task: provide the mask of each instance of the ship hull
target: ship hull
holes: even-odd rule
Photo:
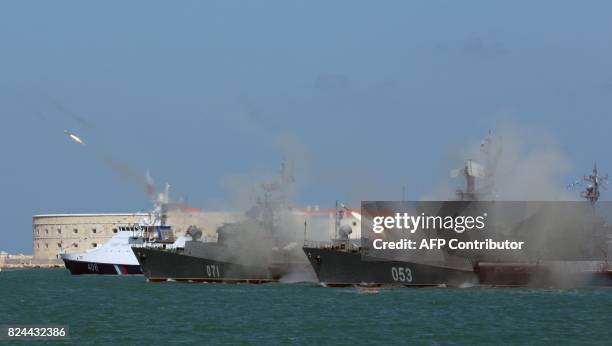
[[[477,277],[473,271],[402,261],[376,260],[364,260],[359,252],[347,252],[324,248],[314,248],[304,247],[304,251],[311,263],[319,281],[323,285],[332,287],[353,286],[387,286],[420,287],[461,286],[473,285],[477,283]]]
[[[72,260],[64,258],[63,260],[66,268],[69,270],[72,275],[83,275],[87,274],[102,275],[140,275],[143,274],[139,265],[135,265],[115,264],[91,262]]]
[[[561,287],[565,288],[578,287],[612,287],[612,271],[604,269],[596,270],[577,270],[571,266],[577,262],[566,261],[555,266],[547,265],[538,265],[526,263],[492,263],[480,264],[474,269],[478,276],[480,285],[498,287]]]
[[[177,252],[151,248],[136,247],[132,249],[141,266],[144,275],[147,281],[152,282],[174,281],[183,282],[237,283],[266,283],[279,281],[280,275],[270,268],[246,265],[224,261],[218,261],[211,259],[187,255]]]

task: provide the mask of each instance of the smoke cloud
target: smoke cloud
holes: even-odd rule
[[[519,200],[530,201],[546,201],[577,200],[578,193],[566,189],[567,184],[566,177],[573,167],[570,160],[555,139],[544,131],[531,130],[510,125],[499,126],[492,134],[488,153],[483,150],[484,137],[478,140],[472,140],[450,153],[451,168],[462,170],[466,160],[474,160],[486,166],[491,174],[491,181],[476,178],[476,189],[486,188],[489,184],[491,194],[487,199],[513,201]],[[443,200],[456,198],[453,187],[465,189],[465,180],[461,174],[454,179],[442,181],[436,186],[432,186],[432,191],[421,198],[423,200]]]

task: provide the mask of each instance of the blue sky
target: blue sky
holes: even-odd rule
[[[596,158],[603,171],[610,169],[610,130],[612,123],[612,25],[609,20],[611,2],[521,1],[224,1],[131,1],[127,2],[9,1],[0,2],[0,116],[4,130],[0,139],[0,153],[2,160],[0,250],[31,253],[31,215],[42,213],[114,212],[147,210],[149,201],[134,184],[96,157],[102,154],[126,165],[134,175],[143,176],[148,169],[158,183],[171,182],[174,195],[204,209],[228,208],[232,198],[227,186],[234,176],[258,177],[273,174],[283,156],[295,159],[299,183],[298,203],[331,206],[335,200],[398,199],[405,184],[407,199],[422,196],[447,177],[455,148],[480,139],[488,129],[509,123],[533,135],[546,134],[572,162],[566,180],[587,171]],[[65,128],[75,132],[89,142],[86,148],[73,144],[61,133]],[[522,142],[534,140],[526,135]]]

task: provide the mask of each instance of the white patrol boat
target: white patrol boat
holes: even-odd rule
[[[64,253],[60,255],[67,269],[74,275],[87,274],[120,275],[142,274],[141,267],[133,252],[132,247],[142,247],[146,242],[147,246],[165,248],[184,247],[185,241],[191,239],[190,235],[180,237],[176,240],[170,226],[165,224],[168,200],[168,185],[165,193],[161,193],[155,202],[155,207],[150,218],[146,217],[137,225],[118,227],[117,233],[107,242],[101,246],[78,253]]]

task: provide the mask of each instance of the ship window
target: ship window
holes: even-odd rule
[[[61,229],[58,228],[57,231],[58,234],[61,234]]]
[[[62,244],[61,243],[57,243],[57,247],[60,248],[62,247]]]
[[[73,229],[73,233],[77,234],[78,233],[78,229],[74,228],[76,229]]]
[[[93,228],[92,231],[92,233],[95,233],[93,234],[97,233],[97,229],[95,228]]]
[[[113,233],[117,233],[117,228],[114,228],[113,231]]]
[[[78,244],[77,243],[73,243],[73,247],[77,248],[78,246]]]
[[[96,246],[97,248],[97,243],[91,243],[91,246],[95,248]]]

